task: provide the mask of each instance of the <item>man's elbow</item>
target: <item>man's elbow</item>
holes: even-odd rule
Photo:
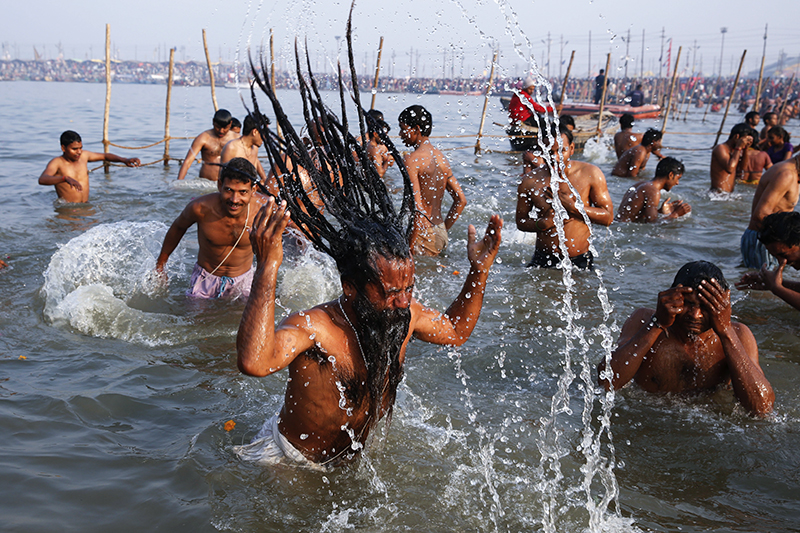
[[[246,361],[240,356],[237,361],[237,366],[240,372],[246,375],[254,377],[265,377],[270,373],[265,370],[258,365],[253,364],[250,362]]]

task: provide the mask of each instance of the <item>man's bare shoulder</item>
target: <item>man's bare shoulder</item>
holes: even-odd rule
[[[539,167],[526,174],[521,177],[518,187],[518,193],[526,192],[538,190],[548,186],[549,185],[550,175],[549,170],[543,167]]]
[[[576,166],[576,171],[580,173],[581,175],[592,179],[592,181],[602,181],[604,184],[606,180],[603,171],[597,166],[588,162],[571,160],[570,163]]]

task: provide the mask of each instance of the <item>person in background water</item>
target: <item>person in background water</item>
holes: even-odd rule
[[[423,106],[415,105],[405,109],[398,117],[401,138],[404,144],[415,149],[410,153],[404,155],[403,160],[408,172],[413,189],[417,211],[414,234],[410,243],[415,255],[435,256],[440,254],[448,244],[448,232],[459,217],[467,202],[460,185],[454,176],[446,156],[431,144],[429,139],[432,129],[432,116]],[[446,218],[442,218],[442,203],[446,191],[453,200]]]
[[[648,181],[640,182],[630,187],[621,200],[616,220],[623,222],[637,222],[650,223],[658,221],[660,214],[667,219],[674,219],[689,213],[691,209],[690,205],[681,200],[671,201],[665,201],[659,208],[661,189],[669,191],[678,184],[685,171],[683,163],[674,158],[666,156],[657,166],[654,179]]]
[[[658,130],[651,128],[646,131],[642,137],[641,144],[632,147],[625,151],[619,159],[612,171],[612,175],[620,177],[637,177],[645,168],[651,154],[658,152],[660,153],[661,145],[662,133]]]
[[[366,112],[367,139],[366,148],[369,156],[376,168],[380,177],[385,179],[385,175],[389,167],[393,165],[394,161],[387,147],[381,140],[378,131],[379,130],[388,135],[391,128],[385,121],[383,113],[375,109],[372,109]]]
[[[756,148],[758,131],[752,128],[747,133],[752,139],[751,143],[744,152],[741,162],[737,165],[736,180],[749,185],[757,185],[764,171],[772,167],[773,163],[767,153]]]
[[[765,149],[768,145],[767,133],[768,133],[770,129],[778,125],[778,114],[770,111],[766,113],[762,116],[764,125],[759,135],[759,149]]]
[[[746,150],[752,143],[754,138],[750,127],[741,122],[732,128],[728,139],[714,148],[712,152],[712,156],[710,165],[711,191],[716,192],[733,192],[735,184],[735,178],[739,165],[744,165],[743,156]]]
[[[232,117],[231,120],[231,130],[233,133],[237,135],[241,135],[242,124],[236,117]]]
[[[180,168],[177,179],[184,180],[197,154],[201,154],[202,164],[199,177],[213,181],[217,181],[220,170],[217,165],[221,162],[221,154],[224,147],[227,143],[237,138],[236,134],[231,131],[232,116],[226,109],[220,109],[215,113],[212,123],[212,129],[206,130],[194,139]]]
[[[630,101],[629,105],[632,107],[640,107],[644,105],[644,94],[642,90],[642,84],[637,84],[635,89],[628,96],[630,97]]]
[[[263,144],[263,140],[255,120],[251,114],[248,114],[244,121],[243,136],[230,141],[225,146],[221,154],[221,163],[226,163],[237,157],[241,157],[247,159],[255,168],[262,184],[266,184],[267,178],[265,171],[258,157],[259,149]],[[269,120],[266,116],[261,119],[267,124],[269,124]]]
[[[800,154],[789,160],[774,165],[764,173],[760,180],[753,197],[750,220],[747,228],[742,236],[740,245],[744,264],[747,268],[760,268],[766,263],[770,268],[777,265],[777,261],[769,253],[765,246],[758,239],[759,232],[766,217],[774,213],[794,211],[800,196]]]
[[[620,127],[620,131],[615,134],[614,139],[615,150],[617,158],[619,159],[625,151],[641,143],[643,133],[634,133],[632,130],[635,120],[632,114],[626,113],[619,118]]]
[[[793,145],[789,142],[790,138],[790,134],[781,126],[775,126],[768,131],[767,136],[768,145],[766,152],[773,164],[790,159],[792,156],[794,149]]]
[[[122,163],[129,167],[137,167],[141,164],[138,158],[124,158],[111,153],[97,153],[83,150],[81,136],[70,129],[61,134],[60,139],[62,155],[50,161],[38,179],[39,185],[55,186],[58,198],[68,203],[83,203],[89,201],[89,178],[88,163],[102,161]]]
[[[596,75],[595,82],[594,103],[599,104],[601,99],[603,96],[603,92],[605,81],[605,70],[601,68],[597,77]]]
[[[745,116],[744,122],[749,126],[754,129],[756,129],[760,122],[761,118],[757,111],[749,111]]]
[[[166,279],[164,268],[170,256],[191,226],[196,223],[198,227],[198,257],[192,273],[188,295],[197,298],[233,298],[248,297],[253,276],[253,251],[248,232],[252,226],[252,222],[261,205],[261,197],[254,194],[254,184],[257,179],[256,170],[250,162],[243,158],[235,158],[221,165],[220,178],[217,183],[218,191],[192,200],[175,220],[165,235],[162,247],[156,263],[156,271]]]
[[[598,364],[598,383],[607,389],[619,390],[632,380],[649,393],[695,393],[714,390],[721,385],[731,383],[735,397],[747,411],[754,415],[767,415],[772,411],[775,397],[774,392],[759,364],[758,349],[755,338],[747,326],[731,320],[730,288],[720,269],[705,260],[684,264],[677,273],[670,289],[659,293],[655,309],[642,307],[633,312],[623,326],[616,349],[612,353],[609,361],[603,360]]]
[[[551,185],[553,175],[549,164],[542,164],[523,174],[517,192],[516,222],[518,231],[536,233],[535,251],[528,265],[540,268],[559,268],[563,257],[556,227],[554,201]],[[583,214],[574,209],[569,209],[563,224],[567,253],[573,265],[579,269],[592,270],[594,257],[589,247],[589,239],[591,231]],[[557,168],[569,159],[572,142],[572,133],[562,125],[558,133],[553,123],[548,135],[545,130],[539,130],[545,146],[552,142],[550,149],[550,158],[553,168]],[[568,183],[562,181],[559,185],[558,192],[559,202],[565,201],[574,205],[575,201]]]
[[[759,271],[746,273],[735,285],[738,290],[768,290],[796,309],[800,311],[800,282],[783,279],[783,272],[786,265],[792,266],[795,270],[800,270],[800,212],[787,212],[775,213],[766,217],[759,232],[759,240],[766,247],[770,254],[778,260],[778,264],[772,271],[764,264]]]

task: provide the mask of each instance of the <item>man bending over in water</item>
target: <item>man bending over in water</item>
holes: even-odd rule
[[[381,179],[364,149],[301,81],[301,94],[310,107],[317,109],[324,120],[327,141],[333,140],[341,150],[318,150],[327,165],[304,164],[320,192],[328,214],[335,222],[316,211],[304,211],[296,197],[304,191],[297,171],[284,171],[280,195],[293,190],[280,205],[271,198],[256,218],[251,238],[258,263],[251,294],[243,314],[237,338],[238,368],[249,376],[266,376],[287,367],[290,373],[281,414],[269,419],[251,444],[234,448],[242,458],[268,464],[284,460],[307,465],[336,465],[353,459],[362,451],[371,431],[382,417],[390,418],[398,385],[402,378],[406,348],[412,337],[439,345],[460,345],[467,341],[479,317],[488,274],[499,247],[502,222],[497,215],[491,217],[484,239],[476,240],[475,228],[469,226],[468,255],[471,267],[462,291],[444,315],[424,306],[413,298],[414,264],[409,245],[413,222],[414,202],[410,179],[402,163],[397,164],[404,180],[403,204],[398,214]],[[290,215],[316,247],[333,256],[340,274],[343,294],[336,300],[290,315],[275,328],[275,294],[278,271],[283,255],[281,235]],[[267,79],[258,85],[269,94],[289,147],[286,155],[296,170],[310,155],[291,127]],[[271,160],[280,157],[280,148],[271,136],[266,141]],[[326,165],[342,177],[343,185],[331,180]],[[382,139],[399,162],[399,154],[384,133]],[[356,95],[360,122],[364,118]]]
[[[39,185],[54,185],[58,198],[71,203],[83,203],[89,200],[89,187],[88,162],[106,161],[122,163],[129,167],[137,167],[141,164],[138,158],[125,158],[109,153],[98,153],[82,150],[82,140],[79,134],[71,130],[67,130],[61,134],[60,140],[62,155],[50,161],[40,176],[38,181]]]
[[[661,146],[662,132],[652,128],[646,131],[642,138],[641,144],[632,147],[625,151],[619,159],[612,172],[614,176],[635,178],[644,170],[651,154],[660,151]]]
[[[745,273],[736,285],[736,289],[768,290],[796,309],[800,310],[800,282],[784,280],[783,275],[784,267],[789,264],[796,270],[800,270],[800,213],[792,211],[771,214],[764,219],[759,234],[759,239],[766,247],[770,254],[778,260],[778,265],[772,271],[764,264],[759,271]]]
[[[254,118],[249,114],[245,118],[242,130],[243,134],[240,138],[229,141],[225,146],[221,154],[221,162],[226,163],[237,157],[241,157],[248,160],[255,168],[263,184],[266,184],[267,177],[262,165],[258,158],[259,148],[263,145],[263,140],[258,129]],[[269,120],[265,116],[263,119],[266,124],[269,124]]]
[[[764,173],[757,187],[752,200],[751,216],[748,227],[742,235],[740,244],[744,265],[749,268],[760,268],[765,264],[772,268],[778,263],[769,253],[764,244],[758,241],[758,233],[765,218],[773,213],[793,211],[800,197],[800,153],[791,159],[774,165]]]
[[[732,128],[728,139],[714,148],[712,155],[710,168],[711,182],[711,190],[715,192],[733,192],[734,188],[737,169],[740,164],[744,167],[743,155],[753,141],[753,133],[748,125],[744,123],[739,123]]]
[[[757,343],[748,327],[731,319],[730,291],[721,271],[712,263],[698,261],[685,264],[678,272],[670,289],[659,292],[656,309],[642,308],[635,310],[623,326],[616,350],[611,355],[609,369],[605,359],[598,364],[599,384],[607,389],[620,389],[632,380],[648,393],[692,393],[712,390],[720,385],[731,382],[736,399],[752,414],[765,415],[773,411],[774,393],[759,364]]]
[[[615,220],[623,222],[635,222],[650,223],[655,222],[659,219],[659,215],[664,215],[666,219],[675,219],[692,211],[690,205],[680,200],[672,201],[666,201],[659,208],[661,189],[669,191],[678,184],[684,172],[684,165],[676,159],[671,157],[666,157],[659,162],[656,169],[655,177],[649,181],[640,182],[630,187],[623,197]]]
[[[220,156],[225,145],[238,137],[231,129],[232,116],[226,109],[220,109],[215,113],[212,123],[212,129],[206,130],[194,139],[180,168],[177,179],[181,180],[185,178],[196,156],[200,153],[202,160],[199,176],[212,181],[217,181],[219,174],[219,169],[218,165],[221,161]]]
[[[459,184],[453,175],[448,161],[444,154],[433,146],[429,140],[432,128],[432,116],[423,106],[415,105],[405,109],[399,116],[400,136],[405,145],[414,148],[413,152],[405,155],[403,159],[413,186],[417,212],[415,234],[412,240],[412,248],[415,255],[435,256],[440,254],[448,244],[448,231],[459,217],[467,202]],[[444,221],[441,211],[445,191],[451,196],[453,201]]]
[[[222,167],[218,184],[218,192],[199,197],[191,201],[173,223],[166,234],[156,265],[156,270],[164,275],[165,264],[189,228],[197,222],[199,251],[187,295],[200,298],[211,298],[248,296],[253,275],[253,251],[248,232],[252,226],[252,222],[261,205],[254,192],[254,183],[257,179],[255,169],[251,163],[243,158],[234,158]]]

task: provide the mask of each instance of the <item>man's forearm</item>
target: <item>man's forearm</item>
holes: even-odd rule
[[[774,391],[760,368],[748,355],[732,325],[725,330],[718,333],[728,363],[732,387],[737,398],[747,410],[754,414],[765,415],[772,411],[774,400]]]
[[[461,345],[469,338],[479,318],[482,306],[489,272],[479,270],[476,266],[471,266],[470,271],[460,293],[444,314],[450,319],[458,339],[452,344]]]
[[[242,373],[254,376],[267,376],[278,368],[270,368],[268,359],[274,352],[275,326],[275,296],[277,280],[277,266],[259,265],[254,275],[250,296],[244,309],[237,336],[237,366]]]
[[[656,322],[651,319],[643,324],[632,338],[612,352],[610,363],[611,377],[606,374],[608,372],[605,359],[598,364],[598,378],[599,384],[609,390],[612,385],[615,390],[621,388],[634,378],[640,367],[645,355],[649,352],[663,330]]]
[[[794,282],[784,281],[782,285],[774,287],[771,292],[796,309],[800,311],[800,283]]]

